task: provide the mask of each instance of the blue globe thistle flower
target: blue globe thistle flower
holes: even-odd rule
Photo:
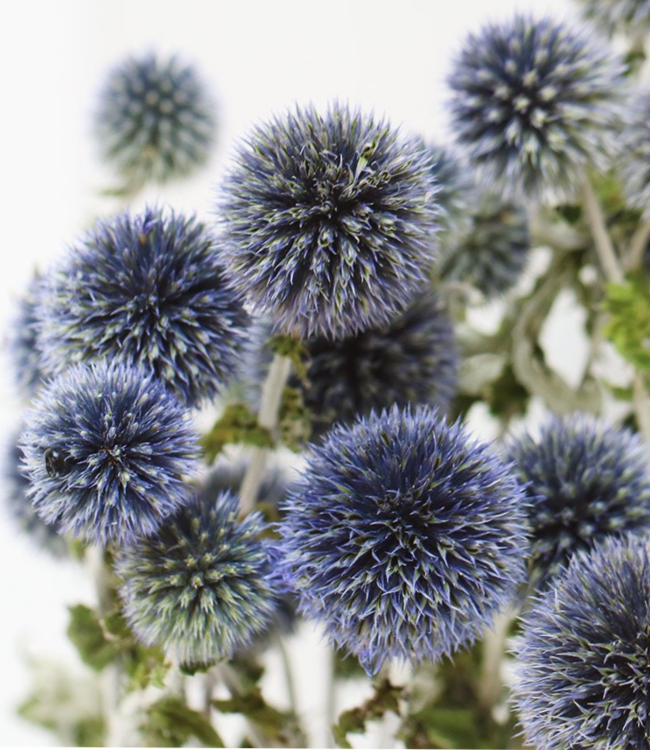
[[[188,407],[214,397],[222,384],[235,372],[248,318],[237,296],[226,283],[213,239],[201,222],[173,213],[166,215],[159,208],[149,208],[134,217],[127,213],[97,224],[71,252],[66,260],[53,270],[40,310],[40,346],[43,353],[43,368],[56,375],[72,363],[103,358],[117,358],[129,364],[143,365],[152,370]]]
[[[142,369],[103,362],[74,366],[43,388],[27,413],[20,445],[25,457],[24,469],[32,486],[29,492],[35,509],[44,521],[57,527],[59,531],[89,542],[103,544],[128,542],[137,536],[153,533],[165,519],[188,499],[184,477],[198,472],[199,441],[188,420],[187,413],[172,394],[156,379]]]
[[[517,14],[510,22],[489,24],[478,34],[470,34],[456,62],[448,82],[455,95],[451,103],[454,130],[460,143],[467,148],[473,163],[510,196],[552,197],[576,189],[587,166],[602,167],[610,149],[617,122],[617,103],[623,83],[623,68],[608,49],[585,32],[548,19],[537,19]]]
[[[485,298],[489,299],[502,295],[514,287],[521,277],[529,260],[530,242],[527,214],[523,207],[515,202],[503,200],[501,196],[491,192],[482,192],[476,204],[468,213],[468,221],[465,227],[448,233],[443,239],[441,257],[438,269],[441,278],[446,281],[460,281],[470,284],[480,291]]]
[[[646,446],[640,436],[587,415],[575,414],[564,418],[554,418],[541,428],[538,439],[526,434],[508,443],[506,453],[529,499],[528,510],[531,533],[530,575],[534,583],[547,583],[575,552],[586,549],[610,535],[632,532],[642,534],[650,531],[650,471]]]
[[[618,30],[638,33],[647,31],[650,27],[650,3],[646,0],[579,0],[586,18],[594,22],[606,32],[612,34]]]
[[[297,109],[256,128],[239,149],[238,160],[225,179],[220,206],[225,240],[224,257],[234,285],[264,312],[268,313],[276,330],[301,338],[320,336],[338,339],[386,322],[394,312],[405,307],[410,296],[425,283],[434,254],[437,209],[433,198],[435,191],[429,160],[418,139],[403,137],[386,122],[336,103],[323,115],[311,107]]]
[[[14,366],[15,381],[21,392],[28,396],[32,397],[43,378],[41,367],[41,355],[37,347],[38,327],[38,319],[37,308],[39,303],[40,291],[42,281],[41,276],[37,272],[32,279],[25,292],[19,300],[8,338],[7,343],[9,353]]]
[[[602,543],[591,554],[577,553],[553,588],[535,602],[524,618],[522,635],[516,643],[519,678],[515,686],[515,703],[528,743],[545,750],[592,748],[614,750],[650,748],[650,698],[648,665],[650,661],[650,549],[648,542],[629,538]]]
[[[650,219],[650,90],[646,90],[637,96],[630,102],[629,109],[626,115],[626,124],[621,136],[621,149],[620,160],[623,191],[627,199],[631,205],[643,211],[646,219]]]
[[[439,298],[431,291],[415,298],[405,312],[396,315],[386,324],[343,339],[332,341],[322,336],[306,341],[309,387],[304,386],[297,378],[292,378],[291,385],[301,388],[305,405],[311,413],[312,438],[325,434],[336,422],[352,422],[356,416],[396,404],[403,407],[408,404],[427,403],[447,411],[456,392],[458,369],[458,353],[453,326]],[[262,350],[263,357],[268,350],[265,346]]]
[[[274,611],[274,593],[269,575],[269,563],[260,536],[263,530],[261,517],[257,512],[238,520],[238,500],[230,492],[224,492],[211,502],[199,494],[172,518],[166,521],[155,535],[142,539],[118,551],[115,568],[124,581],[122,590],[127,618],[135,633],[147,645],[162,645],[166,650],[173,649],[182,663],[205,663],[230,657],[237,650],[248,644],[254,635],[264,629]]]
[[[322,621],[334,644],[356,655],[368,673],[376,673],[386,659],[437,660],[472,642],[513,595],[523,578],[526,541],[523,494],[508,467],[488,445],[473,440],[459,423],[448,425],[433,407],[395,408],[358,420],[353,426],[336,426],[322,445],[315,445],[303,477],[295,483],[287,504],[287,516],[278,526],[283,539],[285,578],[298,594],[300,612]]]
[[[100,97],[95,115],[95,130],[101,153],[131,185],[137,186],[149,180],[163,182],[172,177],[185,176],[206,162],[213,143],[216,124],[214,103],[196,69],[174,57],[163,59],[152,53],[141,57],[128,57],[110,72]]]
[[[58,559],[67,556],[68,548],[66,541],[58,532],[56,527],[42,520],[32,506],[29,494],[31,484],[21,468],[24,458],[23,452],[19,446],[19,440],[20,434],[16,434],[6,447],[2,467],[5,489],[5,506],[17,526],[32,542],[35,547],[48,552]]]

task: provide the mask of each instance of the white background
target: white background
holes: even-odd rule
[[[219,2],[149,0],[31,1],[4,3],[0,23],[0,142],[2,195],[0,205],[0,331],[7,332],[13,306],[36,266],[44,268],[99,214],[117,210],[117,204],[97,195],[101,189],[112,185],[112,175],[97,162],[91,136],[91,117],[98,88],[107,69],[126,53],[150,50],[178,52],[197,64],[213,86],[219,105],[219,137],[212,163],[192,181],[146,195],[208,217],[219,175],[236,137],[245,134],[251,124],[297,102],[324,105],[338,98],[388,116],[393,123],[431,138],[447,136],[445,75],[465,34],[490,18],[502,18],[518,7],[568,17],[573,9],[568,0],[445,0],[388,2],[363,0]],[[70,564],[54,563],[17,534],[10,519],[0,509],[0,745],[49,745],[51,736],[15,719],[14,709],[29,688],[25,655],[46,656],[75,663],[75,657],[65,639],[66,605],[93,598],[83,572]],[[9,362],[0,367],[0,439],[14,430],[23,406],[13,387]],[[303,682],[302,694],[316,694],[317,675],[306,665],[313,684]]]

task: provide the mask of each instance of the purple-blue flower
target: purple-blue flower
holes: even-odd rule
[[[102,156],[127,180],[128,186],[137,187],[149,180],[161,182],[188,174],[207,161],[214,139],[216,125],[215,116],[215,104],[196,68],[174,57],[166,59],[154,54],[147,54],[140,57],[130,56],[112,69],[102,90],[95,115],[95,128],[97,140]]]
[[[520,14],[510,20],[486,25],[477,33],[469,34],[456,60],[449,82],[453,95],[450,105],[455,135],[477,168],[509,196],[553,197],[576,190],[588,166],[603,167],[610,152],[617,125],[617,106],[624,83],[623,67],[606,45],[584,31],[547,18],[540,19]]]
[[[140,539],[119,551],[116,560],[116,570],[124,582],[121,590],[127,618],[137,637],[146,644],[162,646],[166,651],[173,650],[182,663],[205,663],[229,658],[267,626],[275,610],[275,593],[270,573],[268,555],[260,537],[264,529],[260,513],[253,513],[240,520],[237,497],[224,491],[213,499],[197,493],[189,504],[165,522],[154,536]]]
[[[38,308],[41,284],[41,275],[36,273],[18,302],[7,340],[8,349],[12,363],[16,383],[24,395],[32,397],[43,378],[41,367],[41,355],[37,347],[38,327]]]
[[[605,31],[611,34],[618,30],[633,35],[646,32],[650,26],[650,5],[647,0],[578,0],[586,18],[594,22]]]
[[[414,292],[424,285],[434,254],[437,211],[431,165],[419,139],[403,136],[385,121],[337,103],[322,114],[311,106],[289,112],[255,128],[239,147],[237,158],[223,183],[218,209],[224,240],[224,260],[235,287],[270,318],[276,330],[302,339],[317,336],[338,339],[386,322],[396,311],[403,309]]]
[[[69,253],[66,259],[51,271],[39,311],[40,327],[39,345],[43,353],[43,367],[49,373],[60,373],[73,363],[101,358],[118,359],[130,365],[140,365],[149,369],[190,406],[212,398],[237,369],[248,318],[238,297],[227,284],[219,264],[219,250],[210,232],[197,219],[149,207],[143,213],[132,216],[128,213],[98,223]]]
[[[286,516],[279,525],[286,579],[299,596],[299,611],[323,623],[333,643],[358,657],[368,673],[376,673],[387,658],[418,662],[425,659],[438,660],[477,639],[496,613],[513,597],[524,576],[527,541],[523,494],[508,466],[489,445],[474,440],[460,423],[448,424],[433,407],[422,407],[375,412],[350,426],[336,426],[322,444],[313,447],[303,476],[294,484],[288,500]]]
[[[34,508],[45,522],[56,526],[61,533],[67,533],[91,543],[120,544],[155,532],[163,520],[188,500],[188,487],[184,480],[198,472],[199,440],[189,421],[187,413],[175,397],[155,378],[142,369],[104,361],[72,367],[44,387],[27,413],[20,448],[24,454],[24,470],[32,486],[29,492]]]
[[[601,750],[641,750],[650,747],[650,550],[647,540],[629,539],[607,540],[590,553],[576,553],[568,568],[556,579],[555,586],[535,601],[524,617],[522,634],[516,644],[518,676],[514,689],[515,705],[528,743],[536,748],[554,750],[597,748]]]
[[[554,417],[541,427],[538,437],[526,434],[509,441],[506,451],[528,498],[528,514],[531,531],[531,548],[529,570],[532,581],[537,584],[550,581],[575,552],[589,548],[606,537],[623,533],[647,534],[650,530],[650,469],[647,446],[639,435],[591,416],[577,413],[566,417]]]

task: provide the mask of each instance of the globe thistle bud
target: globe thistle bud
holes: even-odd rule
[[[147,645],[159,645],[175,651],[183,663],[205,663],[230,657],[266,626],[274,611],[274,594],[269,576],[269,565],[265,549],[259,537],[263,529],[260,515],[255,512],[238,521],[238,502],[234,495],[225,491],[212,501],[198,495],[172,518],[166,521],[154,536],[141,539],[117,553],[116,570],[124,582],[121,592],[124,599],[126,616],[136,635]]]
[[[331,341],[323,336],[306,341],[308,387],[294,379],[291,384],[302,389],[305,406],[310,410],[312,421],[312,438],[324,434],[337,422],[351,422],[357,416],[395,404],[400,405],[427,403],[446,411],[455,395],[457,382],[458,352],[452,323],[438,297],[432,291],[417,297],[403,313],[394,316],[389,323],[340,340]]]
[[[529,499],[528,510],[531,533],[531,553],[529,565],[532,582],[541,584],[549,581],[575,552],[586,549],[609,535],[632,532],[642,534],[650,531],[650,469],[648,465],[647,449],[640,436],[587,415],[575,414],[567,417],[551,419],[541,430],[537,439],[527,434],[508,443],[506,451]]]
[[[41,278],[40,274],[35,274],[23,295],[19,300],[7,342],[8,350],[14,366],[15,381],[21,392],[30,398],[35,392],[42,380],[41,361],[41,355],[37,347],[38,327],[38,316],[37,312],[40,293]]]
[[[172,177],[185,176],[206,162],[214,140],[215,124],[214,104],[200,76],[194,67],[180,62],[178,58],[162,59],[152,53],[142,57],[129,57],[112,70],[102,91],[95,116],[96,137],[103,156],[127,181],[128,185],[137,186],[147,181],[163,182]]]
[[[604,31],[612,35],[615,31],[639,33],[647,32],[650,27],[650,5],[647,0],[578,0],[582,7],[585,17],[597,24]]]
[[[644,212],[646,220],[650,219],[650,91],[646,90],[633,99],[626,117],[626,124],[621,137],[622,142],[620,160],[622,176],[622,184],[625,195],[630,204]]]
[[[33,508],[29,495],[31,484],[21,468],[25,456],[19,446],[19,433],[6,446],[2,470],[5,488],[5,506],[18,527],[32,542],[34,546],[49,553],[58,558],[66,557],[68,550],[68,546],[64,538],[59,534],[54,526],[42,520]]]
[[[444,281],[458,281],[470,284],[480,291],[487,300],[503,294],[515,286],[526,267],[529,256],[530,240],[526,210],[520,205],[511,201],[505,201],[497,194],[483,191],[476,204],[468,213],[468,221],[464,227],[445,235],[438,271]]]
[[[227,285],[219,266],[218,253],[212,237],[201,223],[178,214],[165,215],[161,209],[150,208],[135,216],[125,214],[97,224],[72,251],[66,260],[53,270],[39,310],[40,328],[39,345],[43,354],[43,368],[53,375],[62,371],[70,364],[99,358],[118,359],[132,365],[145,366],[173,390],[183,403],[193,406],[202,400],[214,397],[219,387],[235,372],[248,318],[237,296]]]
[[[425,281],[435,250],[434,241],[437,211],[433,196],[435,192],[430,163],[417,138],[403,138],[386,122],[336,104],[323,115],[309,106],[257,127],[239,149],[238,160],[226,178],[220,203],[225,241],[224,257],[234,285],[264,312],[268,313],[276,330],[301,338],[320,336],[338,339],[386,322]]]
[[[470,158],[488,180],[493,181],[509,196],[553,197],[576,190],[587,166],[602,167],[610,149],[617,122],[617,103],[623,83],[623,67],[602,44],[590,38],[585,32],[548,19],[537,19],[517,14],[510,22],[489,24],[478,34],[469,35],[448,82],[455,95],[451,103],[454,130],[460,143],[468,149]]]
[[[184,476],[198,472],[198,438],[190,427],[185,410],[160,382],[142,370],[103,361],[86,366],[78,364],[46,385],[27,413],[20,446],[25,457],[24,468],[32,486],[29,493],[36,511],[45,522],[56,526],[60,532],[100,544],[128,542],[137,536],[153,533],[165,518],[185,502],[188,496]]]
[[[516,644],[519,678],[515,686],[515,703],[528,743],[545,750],[564,750],[568,748],[598,748],[604,750],[618,750],[649,747],[650,693],[648,689],[648,665],[650,661],[650,548],[647,541],[629,538],[607,541],[588,554],[578,552],[552,589],[536,601],[524,618],[523,632]]]
[[[508,467],[488,445],[474,441],[459,423],[448,425],[432,407],[422,406],[415,409],[393,409],[358,420],[353,426],[336,426],[322,445],[315,446],[303,476],[294,484],[280,528],[285,576],[300,598],[299,611],[322,621],[335,644],[358,656],[368,673],[377,673],[385,659],[394,658],[417,662],[426,659],[437,660],[472,642],[513,595],[523,578],[526,542],[523,494]]]

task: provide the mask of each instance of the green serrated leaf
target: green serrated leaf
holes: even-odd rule
[[[304,386],[309,387],[308,371],[310,359],[308,349],[305,343],[291,337],[284,335],[279,335],[271,338],[266,344],[273,353],[289,358],[291,361],[293,371]]]
[[[635,276],[625,284],[607,284],[604,309],[609,313],[609,318],[603,329],[603,333],[615,346],[621,355],[642,371],[646,372],[650,371],[650,297],[648,293],[648,281],[643,277]]]
[[[555,207],[555,211],[570,225],[574,225],[578,223],[582,217],[582,206],[569,204],[567,205],[560,205]]]
[[[278,428],[282,444],[295,452],[301,451],[310,438],[311,432],[311,412],[304,404],[303,394],[301,390],[287,386],[284,390],[278,416]]]
[[[272,449],[275,444],[273,439],[268,430],[258,425],[256,416],[245,403],[235,403],[227,406],[222,416],[202,439],[202,443],[208,463],[212,462],[221,451],[226,444],[237,443],[252,445],[259,447]]]
[[[184,663],[180,665],[180,672],[188,676],[194,676],[197,674],[203,674],[207,672],[214,667],[214,662],[209,663]]]
[[[224,744],[220,736],[204,715],[188,707],[180,697],[167,695],[148,708],[146,722],[141,729],[147,742],[147,746],[154,747],[181,747],[193,737],[207,747],[223,748]]]
[[[382,718],[389,710],[399,714],[399,702],[403,689],[392,685],[388,679],[384,679],[376,684],[374,694],[362,705],[344,712],[339,717],[338,723],[332,727],[333,737],[340,748],[352,748],[347,735],[353,733],[362,734],[366,731],[366,722]]]
[[[83,662],[95,670],[100,671],[116,657],[119,648],[106,638],[104,630],[95,611],[84,605],[69,606],[70,620],[67,632],[69,638],[76,647]]]

